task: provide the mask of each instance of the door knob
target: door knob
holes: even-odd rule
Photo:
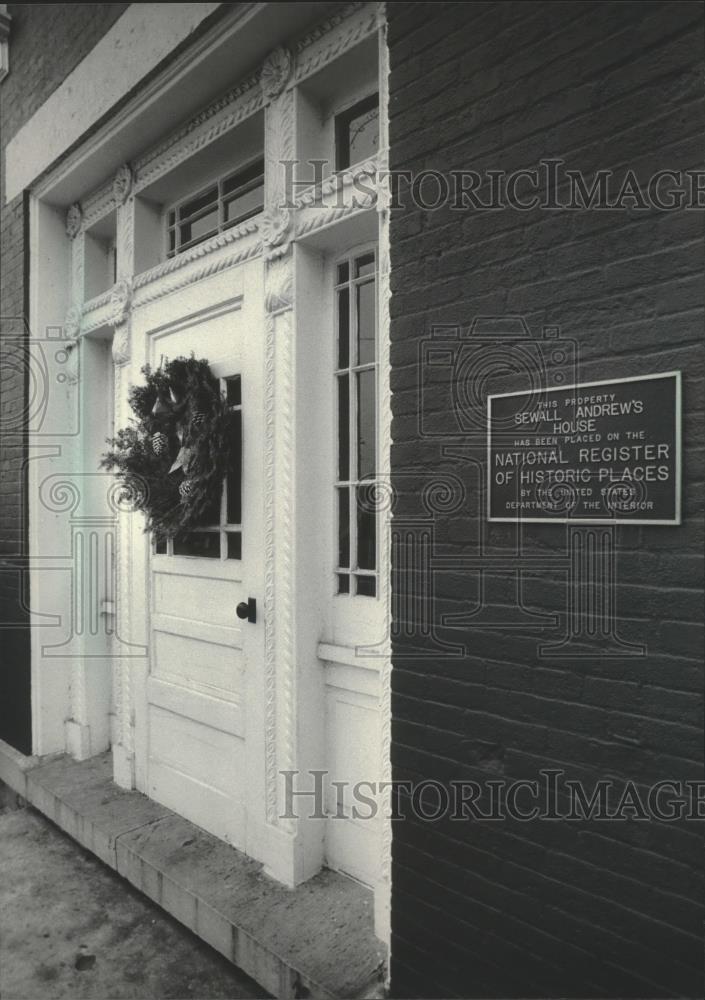
[[[250,597],[247,601],[240,602],[237,606],[236,611],[238,618],[245,620],[251,623],[256,623],[256,600]]]

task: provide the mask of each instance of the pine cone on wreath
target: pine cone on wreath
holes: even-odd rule
[[[179,486],[179,493],[183,500],[187,500],[190,496],[193,489],[193,484],[192,480],[188,479],[184,479]]]
[[[163,432],[158,432],[153,434],[151,440],[152,448],[156,456],[160,456],[165,453],[168,447],[168,438]]]
[[[205,412],[198,410],[193,412],[192,421],[195,426],[202,426],[205,421],[206,417]]]

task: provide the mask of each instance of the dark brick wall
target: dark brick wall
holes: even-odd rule
[[[435,509],[433,551],[451,567],[433,573],[434,621],[451,612],[469,614],[480,601],[478,575],[469,559],[480,554],[512,566],[517,538],[512,527],[484,522],[478,473],[483,450],[424,432],[442,426],[452,409],[446,379],[431,385],[420,421],[419,350],[435,324],[469,327],[475,316],[520,314],[536,338],[549,325],[578,345],[580,381],[679,369],[684,375],[684,519],[681,527],[621,527],[616,531],[618,628],[621,641],[646,645],[646,655],[539,656],[538,646],[565,632],[566,530],[556,525],[526,527],[522,555],[555,560],[522,576],[523,619],[514,622],[513,577],[501,569],[486,575],[484,623],[438,629],[439,641],[466,643],[468,655],[448,657],[410,622],[407,599],[431,584],[395,552],[395,630],[393,666],[393,772],[398,781],[536,778],[540,769],[553,768],[588,784],[612,778],[618,790],[631,779],[642,794],[654,781],[703,778],[703,211],[464,211],[415,209],[402,186],[402,204],[392,217],[392,307],[393,472],[399,529],[423,513],[422,490],[435,477],[454,474],[468,493],[454,513]],[[412,817],[395,822],[393,842],[392,991],[398,997],[702,997],[703,822],[613,821],[421,821]],[[399,170],[516,170],[553,156],[589,174],[600,168],[647,178],[656,170],[702,168],[703,7],[697,3],[531,3],[389,4],[391,166]],[[558,612],[559,624],[544,631],[525,617]],[[442,452],[453,441],[456,455]]]
[[[0,382],[0,610],[2,657],[0,669],[0,735],[25,752],[29,751],[29,637],[21,592],[21,575],[18,562],[26,553],[25,480],[26,445],[22,425],[26,393],[23,337],[17,333],[23,329],[28,291],[26,284],[25,200],[22,194],[6,205],[4,189],[4,169],[0,169],[2,180],[0,195]],[[128,5],[124,4],[20,4],[7,6],[12,19],[10,42],[10,73],[0,85],[0,154],[4,168],[5,148],[15,134],[101,38]]]

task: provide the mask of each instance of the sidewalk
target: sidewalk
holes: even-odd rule
[[[268,996],[256,984],[32,809],[0,809],[0,995],[5,1000],[38,1000],[128,998],[247,998]]]

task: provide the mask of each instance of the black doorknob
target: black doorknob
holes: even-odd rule
[[[239,603],[236,608],[236,613],[238,617],[251,623],[256,623],[256,600],[253,598],[248,598],[248,600]]]

